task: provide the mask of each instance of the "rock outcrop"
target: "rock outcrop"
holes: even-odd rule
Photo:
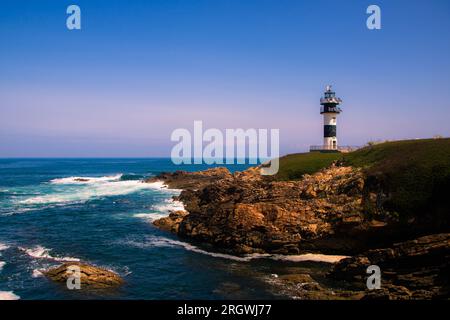
[[[381,271],[381,290],[366,291],[366,299],[411,299],[450,298],[450,233],[444,233],[425,236],[412,240],[395,244],[391,247],[382,249],[373,249],[359,255],[341,261],[334,266],[329,275],[331,279],[344,280],[353,284],[355,288],[366,289],[366,268],[371,265],[377,265]]]
[[[369,234],[365,231],[374,225],[364,217],[362,195],[364,180],[361,171],[348,167],[332,167],[298,181],[274,181],[266,180],[253,169],[232,174],[218,169],[201,173],[177,173],[160,177],[168,184],[177,187],[188,186],[178,198],[183,202],[189,214],[173,214],[166,218],[155,221],[155,225],[174,231],[180,236],[211,243],[218,247],[237,253],[264,252],[272,253],[293,254],[309,251],[334,252],[351,252],[365,244],[364,238]]]
[[[169,188],[174,189],[199,189],[205,186],[218,180],[226,178],[231,177],[229,170],[225,168],[220,167],[218,168],[214,168],[203,171],[190,172],[182,171],[177,171],[170,173],[164,172],[155,177],[150,178],[145,181],[149,183],[159,181],[163,181]]]
[[[179,226],[182,221],[188,214],[186,211],[182,211],[181,210],[177,211],[174,211],[170,213],[168,217],[164,217],[154,221],[153,224],[162,230],[174,233],[178,233],[179,229]]]
[[[62,282],[66,283],[69,277],[74,276],[73,267],[78,267],[80,271],[80,277],[81,289],[87,288],[96,289],[104,289],[116,287],[122,285],[124,282],[122,278],[117,274],[108,270],[83,263],[77,262],[70,262],[43,272],[46,277],[56,282]]]

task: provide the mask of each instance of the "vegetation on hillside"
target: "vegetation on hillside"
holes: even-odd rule
[[[410,140],[390,142],[372,145],[347,154],[331,153],[309,153],[288,155],[280,159],[280,169],[276,179],[283,180],[293,180],[301,178],[304,173],[310,174],[330,165],[334,160],[340,160],[349,165],[363,168],[367,176],[367,188],[377,189],[385,195],[383,206],[386,210],[400,218],[408,219],[419,214],[425,221],[428,216],[430,221],[436,221],[437,216],[440,224],[450,221],[450,139],[427,139],[425,140]]]
[[[292,154],[280,158],[280,166],[278,174],[276,176],[277,180],[297,180],[301,178],[304,174],[311,174],[331,165],[333,162],[342,158],[342,154],[338,153],[329,153],[311,152],[309,153]]]
[[[343,160],[348,164],[365,169],[368,179],[369,187],[380,187],[387,196],[384,206],[387,210],[398,214],[400,218],[408,218],[420,214],[425,220],[428,215],[438,215],[446,221],[450,215],[449,209],[450,175],[450,139],[430,139],[426,140],[413,140],[389,142],[368,147],[345,155]]]

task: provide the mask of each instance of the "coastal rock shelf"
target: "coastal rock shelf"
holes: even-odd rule
[[[394,244],[391,248],[373,249],[354,257],[342,260],[335,265],[328,276],[333,279],[350,281],[356,287],[364,289],[365,280],[363,276],[368,265],[377,265],[381,268],[383,284],[380,290],[367,292],[366,298],[385,299],[415,299],[446,298],[450,297],[450,233],[425,236],[412,240]]]

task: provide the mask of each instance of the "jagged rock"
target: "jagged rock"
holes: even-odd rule
[[[217,168],[214,168],[203,171],[192,172],[180,171],[176,171],[172,173],[163,172],[155,177],[150,178],[145,181],[149,183],[157,181],[163,181],[169,188],[176,189],[198,189],[220,179],[231,177],[231,175],[228,169],[221,167]]]
[[[168,217],[164,217],[154,221],[154,225],[163,230],[175,233],[177,234],[180,223],[182,220],[188,213],[185,211],[179,210],[181,211],[175,211],[170,213]]]
[[[310,300],[358,300],[364,297],[364,291],[338,290],[332,290],[320,284],[308,274],[300,273],[290,274],[280,275],[275,278],[271,279],[270,283],[276,287],[285,295],[292,297],[293,299]]]
[[[362,172],[353,168],[332,166],[313,175],[306,175],[301,181],[273,181],[262,177],[256,168],[231,174],[225,169],[213,169],[198,173],[186,173],[178,172],[161,176],[165,182],[175,186],[189,186],[178,198],[183,202],[189,214],[182,217],[178,215],[155,221],[155,225],[174,232],[181,236],[207,242],[236,253],[266,252],[292,254],[319,249],[332,252],[339,250],[353,250],[359,236],[363,237],[366,221],[363,214],[362,191],[364,186]]]
[[[93,288],[100,289],[116,287],[122,285],[124,282],[120,276],[113,272],[108,270],[83,263],[75,262],[70,262],[43,272],[45,276],[52,280],[56,282],[66,282],[69,277],[74,275],[70,271],[70,267],[75,266],[80,267],[80,273],[81,289],[86,288]]]
[[[425,236],[416,239],[395,244],[391,247],[382,249],[373,249],[354,257],[342,260],[334,266],[329,275],[330,278],[349,281],[354,283],[355,287],[363,288],[366,284],[366,268],[371,265],[378,265],[381,270],[381,290],[367,291],[366,299],[409,299],[450,298],[450,233],[444,233]]]

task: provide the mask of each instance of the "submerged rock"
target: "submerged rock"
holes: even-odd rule
[[[69,277],[73,276],[72,268],[75,266],[80,268],[80,273],[81,289],[86,288],[95,288],[99,289],[116,287],[122,285],[124,282],[122,278],[117,274],[113,272],[108,270],[83,263],[75,262],[70,262],[43,272],[45,276],[52,280],[56,282],[67,282]]]

